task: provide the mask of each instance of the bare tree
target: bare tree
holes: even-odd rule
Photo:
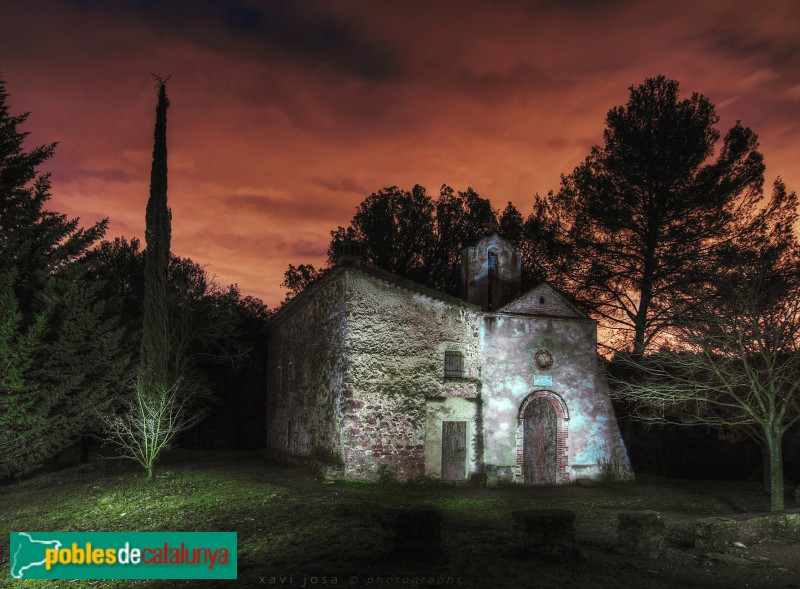
[[[627,402],[634,418],[652,423],[725,427],[736,426],[743,427],[762,443],[772,511],[782,510],[784,506],[782,440],[784,433],[800,420],[800,286],[797,279],[797,255],[794,240],[790,239],[792,245],[777,249],[773,247],[762,248],[759,255],[743,260],[739,267],[720,276],[706,296],[682,322],[674,333],[680,345],[639,360],[630,356],[617,358],[618,373],[613,379],[615,398]]]
[[[169,448],[177,435],[199,423],[205,415],[205,411],[198,411],[191,407],[192,396],[179,389],[180,381],[169,388],[161,387],[145,387],[140,380],[136,381],[133,399],[128,402],[125,412],[114,414],[101,414],[101,419],[107,431],[106,440],[118,447],[122,455],[139,463],[148,472],[148,479],[153,480],[155,463],[162,450]]]

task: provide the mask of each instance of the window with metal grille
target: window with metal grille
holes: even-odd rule
[[[445,351],[445,358],[444,377],[463,377],[463,353],[456,351]]]

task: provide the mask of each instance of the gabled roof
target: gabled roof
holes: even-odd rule
[[[292,310],[298,308],[322,286],[342,277],[349,271],[355,272],[386,284],[416,293],[447,303],[473,309],[480,310],[479,306],[437,290],[414,282],[370,264],[361,263],[335,266],[320,279],[280,308],[270,319],[269,323],[277,323],[290,314]],[[494,312],[520,315],[571,318],[592,320],[581,311],[563,294],[548,282],[543,281]]]
[[[543,281],[497,310],[498,313],[508,313],[524,315],[559,317],[590,319],[586,314],[581,311],[564,295],[557,289],[547,282]]]
[[[383,281],[394,286],[438,300],[452,304],[477,309],[481,307],[468,302],[460,298],[449,295],[441,291],[419,284],[395,274],[391,273],[371,264],[362,263],[358,265],[350,266],[355,270],[370,277]]]
[[[480,307],[464,300],[447,294],[443,292],[414,282],[370,264],[363,263],[336,266],[305,290],[297,295],[284,305],[270,318],[269,323],[277,323],[290,314],[292,310],[298,308],[322,286],[343,277],[347,271],[355,272],[390,285],[448,303],[474,309],[480,311]]]

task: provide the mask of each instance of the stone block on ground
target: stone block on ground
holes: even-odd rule
[[[573,558],[578,556],[579,552],[575,543],[575,513],[569,510],[557,509],[537,510],[516,511],[512,512],[512,518],[516,550],[523,553],[559,559]]]
[[[706,552],[723,552],[729,550],[735,541],[747,544],[767,540],[790,541],[800,541],[800,510],[794,509],[781,512],[758,514],[744,514],[728,517],[712,517],[700,519],[695,523],[695,547]]]
[[[720,516],[706,518],[699,520],[695,523],[695,548],[707,552],[720,552],[725,551],[730,547],[731,543],[739,540],[739,522],[733,518]]]
[[[618,514],[618,550],[625,552],[634,553],[648,559],[658,558],[664,550],[666,533],[666,524],[658,512],[650,510],[633,512],[622,512]]]
[[[380,522],[378,547],[380,551],[389,556],[412,560],[430,560],[442,556],[442,512],[438,508],[428,505],[418,505],[416,506],[384,506],[380,509],[379,518]]]

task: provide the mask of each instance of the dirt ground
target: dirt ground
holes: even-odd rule
[[[572,486],[558,487],[487,489],[459,488],[451,492],[486,501],[493,497],[539,501],[546,499],[574,500],[576,505],[611,499],[613,504],[582,510],[576,520],[577,538],[582,557],[578,562],[546,565],[547,574],[532,580],[531,586],[551,587],[572,586],[607,588],[616,587],[800,587],[800,543],[763,541],[738,549],[733,547],[726,553],[706,553],[694,549],[694,523],[699,517],[764,512],[768,507],[768,502],[758,483],[709,481],[690,481],[640,476],[635,484],[589,487]],[[666,552],[658,559],[646,560],[616,551],[619,512],[641,509],[657,510],[666,521],[668,544]],[[794,503],[787,495],[787,508],[797,508]],[[618,505],[614,505],[613,498],[619,499]]]
[[[399,488],[322,483],[300,469],[281,469],[268,476],[273,483],[278,479],[301,495],[289,494],[285,500],[298,503],[293,522],[306,530],[285,544],[277,543],[267,560],[240,563],[240,579],[275,586],[289,575],[292,586],[322,586],[324,577],[348,587],[397,586],[644,588],[654,587],[785,588],[800,587],[800,543],[761,542],[724,553],[703,553],[694,548],[693,528],[697,518],[719,515],[765,512],[769,502],[758,483],[680,480],[642,477],[635,483],[605,486],[505,487],[490,489],[469,486],[425,488],[404,485]],[[423,504],[429,503],[443,509],[443,556],[426,561],[386,558],[376,547],[376,511],[384,504]],[[557,562],[518,556],[514,549],[510,514],[512,510],[556,507],[575,510],[579,559]],[[669,545],[662,557],[651,561],[616,551],[618,512],[646,509],[656,510],[666,519]],[[787,509],[799,507],[787,496]]]

